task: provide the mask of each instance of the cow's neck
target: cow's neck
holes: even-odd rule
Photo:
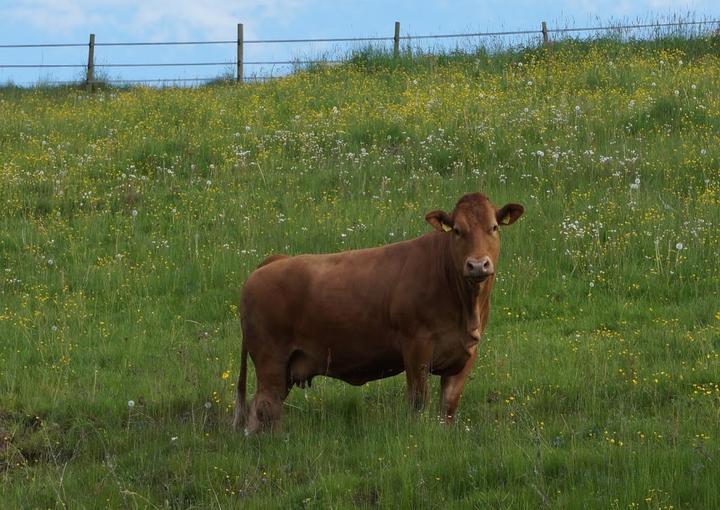
[[[475,341],[479,341],[484,330],[487,319],[487,313],[489,302],[490,291],[493,277],[487,280],[481,285],[468,283],[466,279],[462,276],[458,277],[459,273],[455,272],[455,277],[458,281],[458,299],[461,306],[463,323],[467,332]]]
[[[475,341],[479,341],[486,324],[490,293],[494,282],[494,275],[482,284],[473,284],[469,282],[462,275],[462,268],[458,268],[452,256],[449,244],[451,239],[449,234],[440,236],[444,245],[440,252],[444,255],[441,264],[441,269],[456,304],[456,309],[462,314],[458,317],[462,322],[463,326],[466,331]]]

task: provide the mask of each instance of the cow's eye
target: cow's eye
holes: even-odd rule
[[[457,227],[453,227],[453,232],[457,237],[461,236],[461,232],[459,228]]]
[[[496,223],[494,226],[493,224],[492,230],[493,232],[497,232],[498,230],[498,226]]]

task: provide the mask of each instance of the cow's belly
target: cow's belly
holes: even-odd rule
[[[391,342],[370,334],[359,336],[347,334],[334,336],[296,338],[294,355],[292,355],[289,369],[290,383],[302,386],[316,375],[323,375],[342,380],[351,384],[360,385],[370,381],[396,375],[404,370],[402,354]]]
[[[371,381],[396,375],[405,370],[401,349],[402,339],[394,342],[390,339],[366,331],[364,335],[355,336],[346,331],[344,335],[325,337],[320,340],[316,337],[296,338],[295,349],[289,367],[290,384],[303,386],[311,381],[314,376],[323,375],[342,380],[354,385],[361,385]],[[468,347],[472,345],[471,340],[465,333],[457,332],[453,334],[445,333],[434,339],[433,357],[430,369],[431,373],[438,375],[453,375],[459,373],[465,366],[470,357]]]
[[[359,386],[371,381],[390,377],[401,373],[404,369],[401,361],[400,365],[396,364],[390,364],[383,366],[373,365],[363,368],[344,371],[331,371],[327,376],[344,381],[350,384]]]

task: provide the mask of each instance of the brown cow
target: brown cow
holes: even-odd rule
[[[413,407],[420,410],[426,401],[428,374],[441,375],[441,407],[444,420],[452,421],[466,380],[477,353],[477,345],[488,321],[490,296],[500,249],[499,226],[513,224],[524,212],[523,206],[510,203],[498,209],[481,193],[463,195],[450,215],[439,210],[428,213],[425,218],[436,230],[418,238],[375,248],[328,254],[270,257],[250,275],[243,289],[241,308],[243,339],[234,424],[236,428],[247,424],[246,433],[275,428],[281,418],[283,402],[293,385],[309,386],[314,376],[323,375],[343,380],[354,385],[406,372],[408,398]],[[248,352],[254,362],[257,380],[256,394],[248,411],[245,400]]]

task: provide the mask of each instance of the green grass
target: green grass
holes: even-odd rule
[[[0,348],[0,507],[349,508],[720,508],[720,263],[720,68],[715,37],[637,41],[558,42],[551,48],[393,58],[368,51],[337,68],[318,67],[272,83],[239,87],[221,84],[189,90],[128,88],[90,93],[70,88],[0,88]],[[500,205],[513,200],[526,206],[525,217],[505,232],[490,323],[455,426],[447,427],[437,421],[438,380],[432,380],[433,404],[419,417],[406,411],[403,376],[358,387],[318,378],[311,389],[291,391],[281,433],[247,438],[229,428],[241,345],[236,307],[242,282],[268,253],[327,252],[378,245],[426,233],[425,212],[451,208],[462,193],[480,190]]]

